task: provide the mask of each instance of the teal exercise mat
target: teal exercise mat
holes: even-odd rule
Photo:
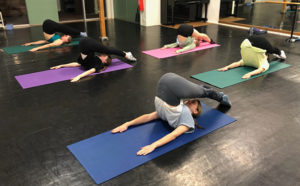
[[[39,44],[39,45],[22,46],[14,46],[2,48],[6,53],[11,54],[15,54],[20,53],[27,52],[33,48],[40,46],[44,45],[43,44]],[[74,38],[73,37],[72,42],[58,46],[54,47],[49,47],[51,48],[55,48],[69,46],[78,45],[80,38]],[[50,48],[45,48],[48,49]],[[45,50],[44,48],[43,50]]]
[[[242,79],[242,76],[247,73],[252,71],[256,69],[253,68],[244,66],[235,68],[225,71],[222,72],[215,70],[210,71],[193,75],[191,77],[196,79],[202,81],[219,88],[223,88],[242,82],[261,76],[266,74],[271,73],[290,66],[289,64],[283,63],[276,61],[272,61],[274,62],[270,62],[270,66],[268,70],[260,74],[256,75],[255,75],[248,79]]]

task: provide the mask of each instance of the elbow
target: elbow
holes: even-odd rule
[[[264,72],[265,71],[267,70],[265,68],[261,68],[259,72],[260,73]]]
[[[145,114],[144,116],[148,122],[149,121],[154,120],[154,119],[151,114]]]

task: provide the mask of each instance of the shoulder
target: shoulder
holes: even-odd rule
[[[183,125],[189,128],[189,131],[187,132],[193,132],[195,127],[194,124],[195,126],[194,122],[194,118],[192,116],[190,111],[188,107],[184,105],[183,107],[179,121],[179,126],[182,125]]]
[[[190,110],[186,105],[183,105],[181,113],[180,120],[183,120],[187,122],[192,122],[192,124],[194,120]]]
[[[63,42],[60,38],[58,39],[51,43],[54,44],[52,45],[58,46],[63,44]]]

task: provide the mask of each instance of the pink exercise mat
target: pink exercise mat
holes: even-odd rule
[[[142,52],[144,53],[154,57],[157,58],[161,59],[162,58],[166,58],[183,54],[196,51],[202,50],[206,49],[221,46],[218,44],[211,44],[207,42],[204,42],[200,44],[201,45],[191,50],[186,51],[178,54],[174,52],[180,48],[176,48],[156,49],[144,51]]]

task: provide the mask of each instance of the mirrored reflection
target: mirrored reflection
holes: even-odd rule
[[[269,30],[283,32],[288,33],[294,28],[292,28],[295,23],[294,31],[296,35],[300,34],[299,17],[300,17],[299,13],[295,14],[300,6],[296,7],[296,5],[291,5],[279,4],[285,2],[291,2],[286,0],[272,0],[274,3],[266,3],[265,1],[259,0],[221,0],[220,17],[220,22],[223,23],[239,25],[244,26],[252,26],[257,27],[263,30]],[[300,0],[292,0],[296,2]]]
[[[59,20],[61,21],[74,20],[79,19],[83,19],[83,3],[85,4],[86,18],[98,18],[99,16],[99,11],[98,0],[57,0],[57,4],[59,13]],[[105,5],[105,0],[104,3]]]
[[[3,16],[3,18],[5,22],[5,24],[15,24],[13,25],[20,24],[28,24],[28,18],[27,13],[25,0],[0,0],[0,10]]]

